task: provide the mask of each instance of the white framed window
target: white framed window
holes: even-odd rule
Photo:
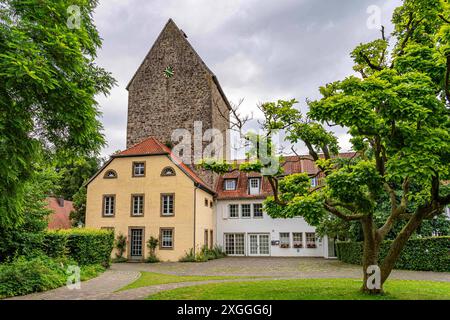
[[[224,246],[226,254],[231,255],[244,255],[245,253],[245,239],[244,234],[224,234]]]
[[[174,194],[162,194],[161,197],[161,215],[164,216],[173,216],[174,214]]]
[[[283,248],[289,248],[290,246],[290,233],[280,233],[280,247]]]
[[[239,205],[237,204],[229,204],[228,208],[229,212],[229,218],[238,218],[239,216]]]
[[[260,203],[257,203],[253,204],[253,217],[256,218],[262,218],[263,216],[263,205]]]
[[[170,228],[165,229],[163,228],[162,227],[160,238],[161,236],[160,243],[161,243],[160,247],[163,249],[169,249],[173,248],[174,244],[173,238],[174,230]]]
[[[115,195],[107,195],[103,196],[103,216],[114,216],[115,214]]]
[[[249,194],[251,195],[255,195],[260,194],[260,183],[261,179],[259,178],[252,178],[250,179],[249,180]]]
[[[293,237],[293,247],[296,248],[303,248],[303,233],[292,233]]]
[[[145,175],[145,162],[133,162],[133,177],[144,177]]]
[[[244,218],[250,218],[251,216],[251,204],[242,204],[241,207],[241,217]]]
[[[307,232],[306,235],[306,247],[309,248],[316,248],[316,236],[314,232]]]
[[[144,195],[133,195],[132,198],[132,215],[135,216],[142,216],[144,213]]]
[[[318,178],[316,177],[312,177],[311,180],[311,187],[314,188],[318,186]]]
[[[225,179],[224,182],[224,190],[228,191],[232,190],[236,190],[236,184],[237,186],[236,181],[237,183],[236,179]]]

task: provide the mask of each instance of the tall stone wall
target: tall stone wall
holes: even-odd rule
[[[172,140],[172,132],[177,129],[187,129],[191,134],[192,142],[194,138],[194,122],[201,121],[203,134],[207,129],[216,128],[226,135],[226,131],[229,127],[229,120],[217,113],[220,107],[221,113],[228,116],[229,112],[226,101],[220,93],[213,75],[186,39],[184,33],[177,27],[173,21],[169,20],[148,54],[134,76],[127,88],[129,92],[128,108],[127,147],[133,146],[152,135],[163,143],[177,143]],[[215,176],[211,173],[197,170],[197,172],[209,185],[214,186]],[[164,71],[169,66],[174,72],[173,77],[166,77]],[[228,146],[224,146],[222,157],[228,157]],[[191,156],[195,155],[194,145],[192,143]],[[205,147],[209,142],[204,142]]]

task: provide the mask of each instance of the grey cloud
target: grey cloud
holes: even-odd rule
[[[256,103],[270,100],[295,98],[300,101],[299,107],[305,112],[305,98],[318,99],[318,87],[332,81],[338,80],[352,74],[352,62],[348,54],[359,43],[369,41],[379,36],[379,31],[367,29],[366,25],[368,5],[379,5],[382,9],[382,22],[389,32],[392,28],[389,21],[393,9],[401,1],[365,0],[304,0],[258,1],[254,0],[236,1],[222,0],[218,1],[202,0],[175,1],[151,0],[102,0],[94,18],[105,43],[99,54],[98,63],[113,73],[120,84],[108,98],[99,100],[103,114],[102,120],[109,146],[104,149],[104,155],[125,147],[127,104],[127,93],[125,87],[158,35],[168,18],[172,17],[179,27],[185,31],[190,41],[199,54],[218,77],[229,100],[237,102],[241,98],[246,98],[243,107],[248,112],[255,111]],[[346,129],[333,127],[345,146]]]

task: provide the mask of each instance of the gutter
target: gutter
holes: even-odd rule
[[[193,233],[194,231],[193,238],[193,250],[194,256],[195,258],[196,252],[196,218],[196,192],[198,188],[195,185],[194,192],[194,228]]]

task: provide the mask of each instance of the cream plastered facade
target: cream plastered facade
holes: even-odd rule
[[[147,156],[116,157],[109,162],[96,177],[91,180],[87,189],[86,227],[98,229],[105,228],[114,228],[115,236],[122,234],[127,236],[127,249],[124,256],[129,258],[130,246],[130,229],[135,228],[143,228],[144,234],[142,249],[143,253],[142,260],[148,256],[147,240],[152,236],[160,239],[160,228],[174,228],[173,248],[169,249],[158,247],[156,251],[157,257],[162,261],[176,261],[192,248],[200,249],[205,243],[205,231],[208,230],[208,245],[212,246],[215,238],[215,226],[213,212],[213,195],[196,186],[193,180],[166,155],[152,155]],[[174,216],[167,217],[161,215],[161,194],[174,194]],[[132,195],[144,194],[144,211],[143,216],[139,217],[132,216],[131,209]],[[103,195],[115,195],[115,212],[113,217],[103,217]],[[132,172],[133,162],[145,162],[145,177],[133,177]],[[161,171],[168,166],[175,170],[176,176],[161,176]],[[117,174],[117,178],[109,179],[103,176],[110,170],[114,170]],[[114,250],[111,257],[115,257],[116,250]],[[211,239],[211,230],[214,234]]]

